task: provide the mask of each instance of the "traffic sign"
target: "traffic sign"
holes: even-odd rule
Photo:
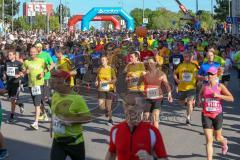
[[[240,24],[240,17],[234,17],[228,16],[226,19],[226,23],[231,24]]]
[[[148,24],[148,18],[143,18],[143,24]]]

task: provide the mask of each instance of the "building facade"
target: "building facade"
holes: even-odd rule
[[[240,17],[240,0],[232,0],[232,16],[235,17]],[[232,34],[240,36],[240,24],[233,24],[232,27]]]

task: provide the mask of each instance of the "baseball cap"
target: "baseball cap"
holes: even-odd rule
[[[43,47],[41,43],[38,43],[34,46],[38,48],[42,48]]]
[[[208,71],[207,72],[207,73],[216,74],[218,73],[218,68],[214,66],[213,66],[211,67],[210,67]]]

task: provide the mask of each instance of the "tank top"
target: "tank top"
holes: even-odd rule
[[[219,98],[214,98],[213,93],[215,93],[220,94],[219,85],[219,84],[214,85],[216,86],[210,87],[210,85],[208,84],[204,86],[203,95],[204,100],[203,105],[203,111],[202,111],[204,116],[212,118],[214,118],[221,113],[222,113],[222,106],[221,102]]]
[[[154,99],[152,100],[162,99],[163,97],[163,92],[161,88],[162,81],[160,77],[161,76],[156,76],[154,77],[149,74],[146,74],[144,77],[144,93],[146,97],[146,99]],[[159,75],[159,72],[158,73]]]

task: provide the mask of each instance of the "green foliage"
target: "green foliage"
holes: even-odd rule
[[[229,12],[229,1],[227,0],[216,0],[216,6],[214,6],[214,11],[215,13],[214,18],[219,21],[224,22],[226,20],[226,16],[228,16]]]
[[[24,16],[17,18],[19,19],[15,19],[14,23],[15,29],[29,30],[32,29],[46,29],[47,27],[47,17],[43,15],[37,15],[37,16],[32,18],[32,25],[31,27],[30,20],[28,17],[22,17]],[[50,30],[58,30],[60,27],[59,20],[57,16],[50,16],[49,19],[50,26]]]
[[[63,10],[62,11],[63,17],[71,17],[70,8],[66,6],[63,5]],[[59,4],[58,7],[56,9],[54,14],[57,16],[61,15],[60,14],[59,8]]]
[[[209,30],[213,29],[215,21],[214,20],[213,15],[212,17],[211,12],[207,11],[202,11],[201,16],[200,14],[199,18],[202,23],[201,25],[203,29],[208,30]]]
[[[31,29],[31,27],[28,23],[27,21],[28,21],[27,17],[19,17],[19,18],[14,20],[14,28],[17,29],[27,30],[27,31]]]
[[[20,2],[18,2],[15,0],[4,0],[5,6],[4,4],[4,9],[5,19],[8,21],[10,21],[12,16],[12,1],[13,3],[13,16],[14,16],[19,12]],[[2,13],[2,4],[3,0],[0,0],[0,9]]]
[[[187,24],[193,25],[192,24],[194,23],[190,20],[179,20],[184,17],[184,15],[180,10],[178,13],[170,11],[165,8],[160,8],[156,10],[145,9],[145,18],[148,18],[149,22],[146,27],[149,29],[178,29]],[[203,28],[207,30],[212,29],[212,28],[214,24],[213,18],[210,12],[203,11],[199,18],[204,27]],[[131,11],[130,15],[134,18],[136,27],[137,26],[141,26],[142,24],[142,20],[143,16],[142,9],[138,8],[136,8]],[[194,17],[195,15],[190,9],[190,15]]]

